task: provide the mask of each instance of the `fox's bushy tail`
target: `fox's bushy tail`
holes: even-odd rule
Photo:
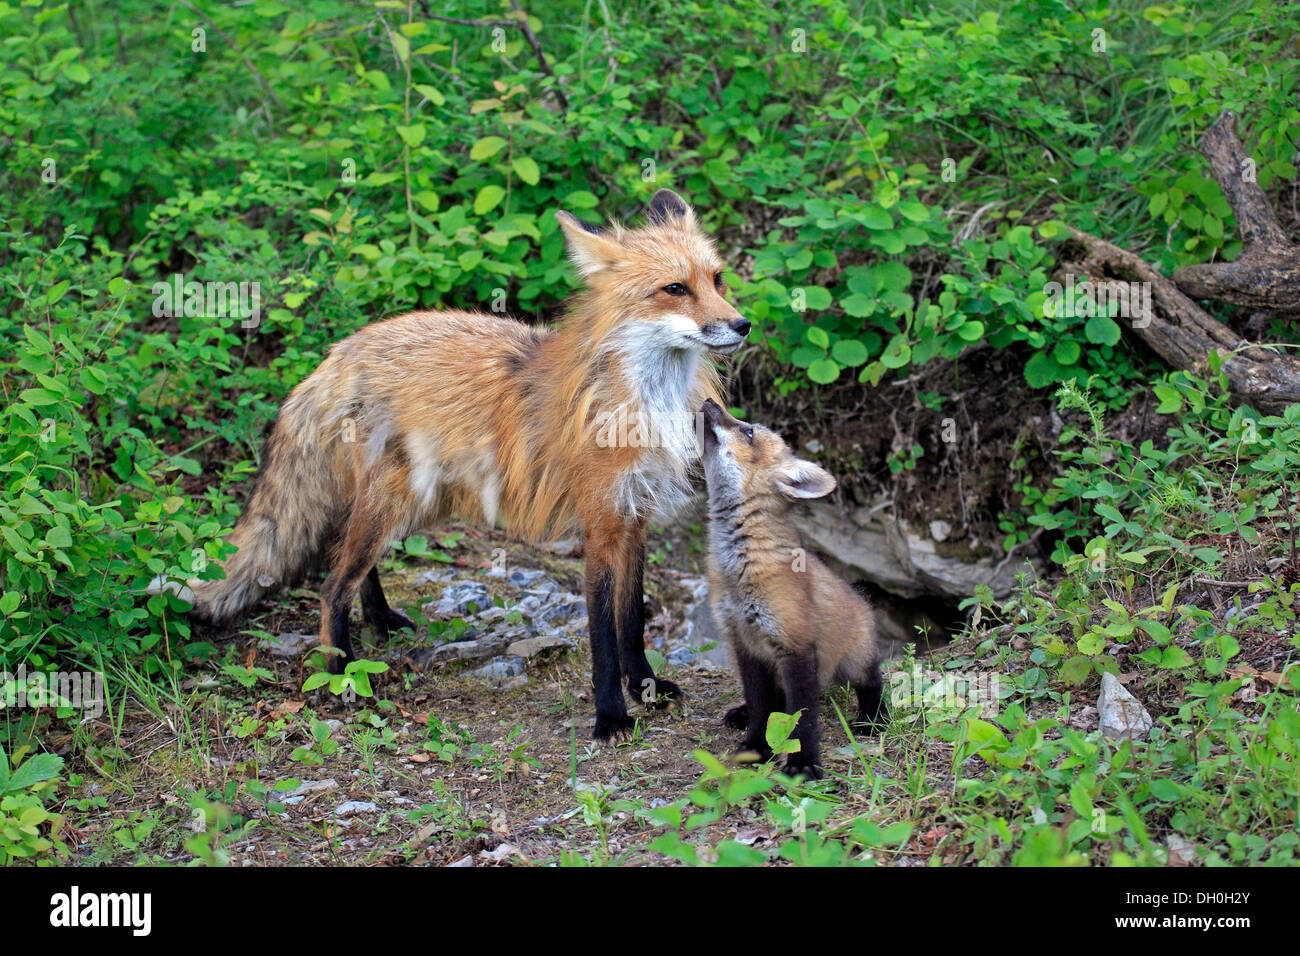
[[[331,422],[327,378],[316,373],[300,385],[284,404],[265,445],[261,470],[248,503],[227,540],[239,549],[223,563],[224,579],[188,581],[188,591],[169,586],[194,605],[192,616],[216,623],[230,622],[266,593],[284,586],[291,586],[327,557],[347,494],[347,461],[340,458],[339,443],[332,440],[338,429],[338,416]]]

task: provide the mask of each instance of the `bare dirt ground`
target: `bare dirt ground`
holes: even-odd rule
[[[647,574],[647,644],[668,659],[652,661],[690,695],[684,705],[668,711],[643,711],[633,739],[603,746],[593,743],[590,659],[583,616],[554,631],[574,644],[528,657],[522,677],[485,678],[472,673],[487,661],[415,664],[429,644],[473,637],[476,631],[399,632],[382,648],[353,612],[359,656],[388,663],[391,670],[375,677],[374,696],[346,700],[323,689],[302,693],[310,644],[287,656],[267,650],[259,636],[316,631],[316,595],[305,589],[282,596],[244,624],[243,633],[202,635],[219,647],[211,668],[187,668],[172,695],[142,691],[115,702],[108,715],[50,743],[66,755],[74,778],[62,808],[74,860],[89,863],[141,861],[177,862],[214,852],[234,865],[407,863],[476,865],[533,862],[672,862],[645,847],[660,833],[635,813],[673,802],[691,791],[703,771],[694,751],[728,754],[741,736],[723,725],[723,713],[740,700],[739,686],[719,647],[685,647],[690,575],[701,566],[690,527],[651,538]],[[582,561],[468,530],[452,549],[453,565],[423,560],[390,564],[384,577],[391,604],[418,611],[457,581],[480,580],[510,609],[524,594],[505,579],[488,577],[489,556],[504,546],[506,568],[540,570],[560,588],[581,594]],[[858,756],[829,706],[822,733],[831,773],[853,769]],[[762,850],[766,829],[744,830],[759,814],[739,808],[716,827]],[[211,804],[226,808],[231,819],[203,810]],[[429,570],[453,581],[417,580]],[[838,704],[851,714],[847,695]]]
[[[389,561],[383,574],[391,602],[428,618],[417,633],[400,632],[382,648],[354,614],[359,656],[389,664],[375,679],[373,696],[340,697],[326,689],[303,692],[312,640],[274,652],[263,643],[268,635],[315,633],[317,596],[306,588],[267,604],[237,632],[200,635],[218,649],[209,666],[186,666],[171,684],[122,671],[115,682],[130,687],[100,719],[78,725],[46,723],[45,743],[66,758],[69,778],[58,807],[71,862],[83,864],[225,862],[234,865],[508,865],[675,863],[652,844],[669,831],[652,813],[703,793],[701,752],[724,756],[739,743],[739,734],[723,726],[723,713],[740,700],[739,683],[723,658],[687,621],[700,558],[698,529],[689,524],[651,537],[647,573],[647,640],[658,672],[684,687],[690,699],[674,710],[643,712],[633,739],[603,746],[593,744],[590,660],[583,613],[531,629],[513,610],[527,606],[529,591],[510,582],[515,570],[555,589],[550,608],[581,592],[582,558],[524,546],[474,529],[438,529],[464,535],[446,547],[450,563],[423,558]],[[778,777],[769,795],[790,809],[821,807],[820,832],[842,836],[860,819],[913,824],[904,843],[875,849],[879,862],[901,865],[969,865],[993,850],[977,843],[954,812],[952,747],[922,725],[952,718],[899,708],[882,738],[851,741],[831,704],[852,713],[848,693],[836,690],[824,702],[822,728],[828,780],[804,785]],[[683,835],[706,852],[727,840],[781,864],[797,841],[775,824],[772,811],[738,798],[710,818],[706,799],[687,810],[703,814]],[[1031,668],[1032,641],[988,630],[917,660],[931,673],[948,666],[974,675]],[[570,642],[529,656],[502,677],[474,673],[508,654],[456,662],[429,661],[428,647],[491,637],[494,629]],[[1176,711],[1184,698],[1183,682],[1120,658],[1121,678],[1157,718]],[[1242,632],[1238,667],[1275,682],[1286,652],[1276,635]],[[1034,716],[1053,714],[1083,731],[1097,729],[1095,690],[1080,687],[1066,712],[1049,698],[1023,702]],[[472,608],[457,625],[436,610],[438,602],[467,582],[481,582],[501,610]],[[1226,615],[1232,602],[1208,592],[1178,597]],[[974,756],[960,770],[965,778],[994,772]],[[976,651],[978,640],[991,636],[994,650]]]

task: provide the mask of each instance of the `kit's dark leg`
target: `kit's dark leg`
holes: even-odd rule
[[[872,733],[880,733],[889,723],[888,705],[883,693],[883,679],[879,666],[872,668],[861,682],[854,685],[859,705],[859,709],[855,724],[864,726]]]
[[[762,760],[770,759],[772,752],[766,741],[766,730],[769,714],[784,709],[784,695],[774,675],[767,664],[750,655],[737,646],[736,657],[741,676],[746,701],[744,705],[746,736],[739,750],[757,752]]]
[[[788,755],[785,768],[790,775],[800,774],[814,779],[821,778],[819,742],[819,712],[820,690],[816,649],[787,657],[782,663],[782,679],[789,713],[801,712],[793,736],[801,744],[799,752]]]

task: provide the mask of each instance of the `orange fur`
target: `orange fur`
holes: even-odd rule
[[[285,401],[268,442],[262,475],[230,539],[239,549],[225,565],[225,580],[193,583],[198,614],[227,621],[271,588],[290,582],[315,562],[333,568],[322,592],[322,643],[330,643],[341,601],[349,601],[390,540],[450,517],[494,523],[529,541],[585,527],[598,564],[623,582],[649,517],[674,509],[689,492],[694,412],[705,398],[720,396],[717,371],[706,353],[739,348],[748,329],[715,278],[723,268],[711,241],[697,230],[693,213],[680,197],[662,190],[651,203],[651,222],[639,229],[585,227],[566,213],[557,213],[572,257],[589,288],[574,298],[558,328],[538,328],[502,316],[465,312],[413,312],[367,326],[334,346],[325,360]],[[607,441],[610,421],[666,429],[664,441]]]

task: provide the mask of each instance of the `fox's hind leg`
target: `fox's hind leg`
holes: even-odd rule
[[[873,665],[862,678],[853,683],[858,698],[859,710],[854,724],[864,726],[874,733],[878,733],[886,727],[889,721],[888,706],[883,693],[883,679],[879,665]]]
[[[342,673],[346,664],[355,659],[349,635],[349,614],[363,582],[374,567],[396,528],[395,515],[397,508],[381,508],[375,499],[382,497],[380,489],[373,486],[359,493],[348,518],[333,567],[321,590],[322,618],[320,636],[321,646],[338,648],[343,654],[330,655],[328,666],[331,673]],[[390,505],[396,500],[389,496]]]
[[[372,567],[360,587],[360,596],[363,618],[373,629],[380,640],[387,640],[390,630],[405,628],[415,629],[415,623],[404,613],[389,606],[383,591],[376,565]]]

